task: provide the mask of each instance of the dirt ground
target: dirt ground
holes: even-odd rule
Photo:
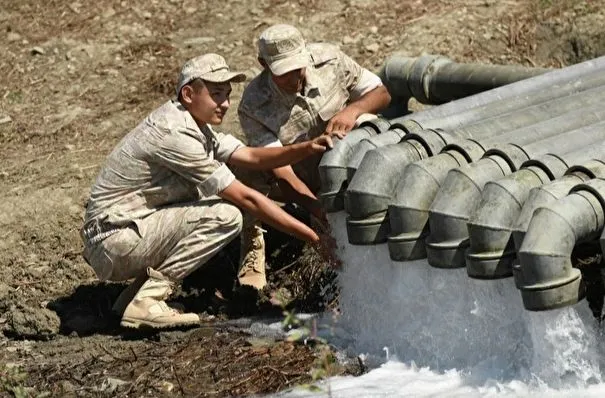
[[[426,53],[446,55],[456,61],[560,67],[605,54],[605,1],[497,0],[290,0],[135,0],[123,1],[97,0],[0,0],[0,98],[0,396],[233,396],[276,392],[326,374],[358,374],[360,367],[337,363],[322,344],[304,344],[253,338],[232,321],[250,310],[231,305],[235,299],[231,294],[238,247],[235,241],[207,267],[187,280],[179,297],[183,305],[206,316],[207,325],[196,330],[142,334],[124,333],[108,310],[123,284],[99,284],[81,256],[82,245],[78,235],[90,186],[104,159],[119,139],[149,112],[172,95],[179,68],[186,59],[208,51],[223,54],[234,69],[245,70],[250,77],[259,71],[254,44],[259,33],[270,24],[281,22],[297,25],[309,41],[332,41],[364,66],[376,70],[389,54],[399,50],[412,57]],[[285,286],[292,297],[291,309],[310,312],[336,308],[333,291],[327,301],[324,288],[333,282],[335,274],[319,261],[310,249],[274,233],[270,246],[271,286]],[[222,130],[240,136],[235,110],[243,85],[234,88],[232,109]],[[263,305],[251,309],[265,316],[281,316],[279,308]]]

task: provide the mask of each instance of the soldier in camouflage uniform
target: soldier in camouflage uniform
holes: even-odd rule
[[[85,246],[83,256],[92,267],[100,280],[122,281],[134,278],[134,282],[123,291],[113,307],[121,317],[121,326],[136,328],[143,326],[157,328],[197,324],[200,320],[197,314],[180,312],[168,306],[165,301],[171,292],[171,286],[201,266],[241,232],[242,218],[239,207],[281,230],[305,241],[316,242],[320,239],[313,230],[290,216],[262,194],[240,183],[224,163],[260,170],[271,170],[322,152],[332,145],[330,140],[320,139],[290,148],[247,148],[235,137],[214,131],[211,126],[220,124],[228,108],[232,82],[241,82],[246,78],[243,74],[230,71],[224,59],[217,54],[207,54],[188,61],[182,68],[176,92],[178,99],[168,101],[152,112],[119,143],[108,157],[91,190],[81,234]]]
[[[253,79],[245,90],[238,111],[241,124],[249,145],[257,147],[281,147],[315,138],[323,134],[343,136],[356,125],[388,105],[390,101],[390,96],[379,77],[365,69],[333,45],[324,43],[314,43],[306,45],[300,32],[293,26],[280,24],[269,27],[260,36],[258,41],[259,61],[264,68],[263,72]],[[309,211],[316,219],[323,220],[324,216],[315,195],[319,187],[317,168],[320,154],[297,164],[274,169],[271,173],[258,173],[246,176],[245,183],[280,201],[293,201]],[[258,221],[244,213],[244,228],[242,234],[242,255],[238,277],[240,284],[262,289],[266,285],[264,239]]]

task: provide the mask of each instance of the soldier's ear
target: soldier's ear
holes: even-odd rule
[[[182,87],[180,95],[181,102],[184,102],[185,104],[189,104],[193,101],[192,100],[191,98],[194,91],[193,87],[189,84],[187,84]]]
[[[257,58],[257,59],[260,64],[264,69],[268,69],[268,66],[264,59],[263,59],[260,57]]]

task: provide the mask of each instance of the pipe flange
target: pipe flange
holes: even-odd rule
[[[401,122],[398,122],[391,124],[388,130],[393,132],[398,135],[402,138],[407,134],[412,133],[418,133],[424,130],[423,129],[422,126],[417,122],[411,119],[408,119]]]
[[[479,142],[472,139],[466,139],[464,140],[458,140],[447,144],[442,150],[442,152],[454,152],[458,153],[463,156],[468,163],[472,163],[480,159],[485,153],[485,147]]]
[[[498,279],[507,278],[513,276],[513,263],[516,257],[516,252],[513,250],[501,250],[493,252],[471,253],[469,250],[466,254],[466,263],[467,273],[470,278],[479,279]]]
[[[318,196],[323,208],[329,213],[332,213],[344,210],[344,195],[345,189],[340,191],[324,192],[319,192]]]
[[[415,99],[424,104],[431,104],[428,93],[428,87],[425,83],[425,76],[431,73],[432,71],[431,65],[444,57],[429,55],[425,55],[416,59],[409,72],[408,81],[408,85],[409,91]],[[452,62],[446,58],[445,58],[448,62]]]
[[[437,268],[462,268],[466,266],[465,254],[470,242],[468,238],[456,240],[435,242],[431,241],[431,237],[430,234],[426,241],[426,246],[427,258],[430,265]]]
[[[427,257],[425,239],[428,233],[405,233],[388,237],[388,248],[391,259],[395,261],[407,261],[421,259]]]
[[[417,133],[409,133],[404,137],[403,137],[402,141],[407,141],[414,140],[420,143],[427,151],[429,156],[432,156],[438,154],[448,142],[449,134],[443,133],[439,133],[436,131],[431,129],[427,129]]]
[[[553,282],[546,284],[538,284],[529,286],[525,285],[520,288],[524,306],[528,311],[542,311],[560,308],[572,305],[583,299],[585,295],[585,289],[582,281],[580,269],[572,268],[569,277]]]
[[[521,264],[516,261],[515,262],[512,267],[512,271],[515,287],[519,290],[521,290],[524,284]]]
[[[357,128],[364,128],[368,131],[377,134],[379,134],[390,129],[391,124],[390,120],[385,119],[380,117],[376,117],[376,118],[362,122]]]
[[[385,211],[363,219],[354,219],[350,217],[347,217],[346,223],[348,239],[349,243],[355,245],[369,245],[378,244],[386,242],[390,232],[389,219]]]

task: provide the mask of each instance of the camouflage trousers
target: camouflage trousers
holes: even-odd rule
[[[167,277],[175,281],[180,281],[204,264],[240,233],[242,226],[242,215],[238,208],[217,198],[216,201],[187,203],[165,207],[142,219],[137,220],[130,226],[122,229],[97,243],[85,246],[83,255],[101,280],[123,281],[136,277],[150,267],[160,272]]]

